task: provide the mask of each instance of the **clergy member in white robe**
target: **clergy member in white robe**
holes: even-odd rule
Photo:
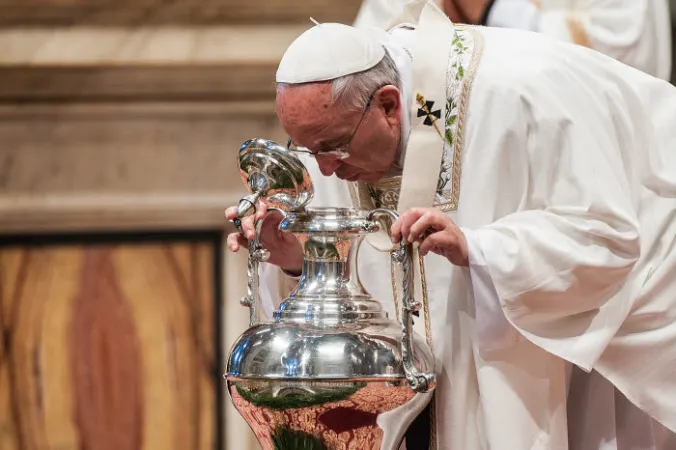
[[[668,2],[664,0],[500,0],[436,0],[436,4],[456,21],[539,32],[559,39],[592,48],[652,75],[668,80],[671,76],[672,54],[671,18]],[[636,408],[610,384],[596,373],[586,374],[577,369],[570,372],[569,412],[577,421],[568,427],[572,446],[583,449],[655,448],[646,443],[656,439],[663,441],[662,447],[676,447],[673,436],[655,438],[662,430]],[[407,0],[364,0],[354,25],[360,27],[378,26],[385,27],[395,23]],[[654,433],[643,432],[652,429]]]
[[[349,142],[334,142],[344,149],[308,162],[316,186],[316,206],[389,207],[409,216],[412,208],[442,212],[466,242],[466,263],[450,262],[457,248],[437,248],[423,257],[416,273],[416,295],[424,307],[415,327],[432,348],[436,358],[438,382],[432,413],[431,449],[568,449],[568,426],[578,427],[571,449],[675,448],[669,439],[676,426],[676,166],[676,88],[588,49],[516,30],[454,26],[439,9],[428,3],[416,16],[417,27],[402,26],[386,32],[368,32],[327,24],[314,27],[291,45],[278,68],[278,115],[293,141],[315,153],[326,153],[335,132],[348,132]],[[598,431],[588,417],[567,415],[568,374],[573,366],[596,371],[634,403],[647,420],[643,429],[626,435],[623,429]],[[377,86],[362,112],[320,100],[325,84],[375,67],[384,59],[382,47],[397,66],[399,103],[392,105],[392,86]],[[365,286],[396,318],[388,249],[383,240],[373,239],[359,253],[359,272]],[[261,273],[269,311],[294,284],[293,277],[268,264]],[[381,152],[394,151],[390,170],[369,169]],[[288,96],[304,92],[312,93],[308,101],[289,104]],[[234,252],[247,240],[235,234],[227,242]],[[399,133],[394,148],[379,147],[382,142],[393,143],[393,129]]]
[[[671,21],[668,0],[451,0],[435,0],[437,5],[447,13],[454,22],[461,23],[482,24],[493,27],[505,27],[533,31],[592,48],[652,75],[668,80],[671,75],[672,53]],[[374,27],[389,28],[395,24],[407,0],[364,0],[354,24],[359,27]]]

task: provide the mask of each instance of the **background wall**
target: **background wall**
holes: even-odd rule
[[[244,450],[256,448],[251,432],[226,398],[222,377],[229,346],[248,325],[248,311],[237,302],[246,292],[246,257],[224,251],[224,235],[231,231],[223,219],[223,210],[245,193],[236,166],[236,152],[243,141],[256,137],[285,140],[274,113],[274,71],[284,49],[310,23],[308,19],[350,21],[359,5],[354,0],[339,2],[325,0],[250,2],[235,0],[3,0],[0,7],[0,450]]]

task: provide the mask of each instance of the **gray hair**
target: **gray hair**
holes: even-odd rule
[[[400,75],[394,61],[386,49],[384,58],[376,65],[368,70],[340,77],[331,81],[332,95],[332,104],[340,103],[343,106],[351,110],[361,110],[365,108],[371,96],[380,88],[386,85],[393,85],[401,90],[401,82]]]

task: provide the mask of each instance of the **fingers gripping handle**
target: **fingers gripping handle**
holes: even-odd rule
[[[422,373],[416,368],[414,363],[415,359],[413,337],[413,313],[421,309],[421,304],[414,299],[413,292],[414,275],[413,262],[413,248],[412,244],[403,245],[403,241],[398,248],[392,252],[392,260],[401,266],[403,274],[403,297],[401,306],[402,330],[403,334],[401,351],[404,369],[407,380],[414,391],[423,393],[428,391],[433,387],[435,375],[431,373]],[[390,216],[394,222],[399,216],[397,212],[385,209],[376,209],[369,212],[369,220],[378,220],[378,217],[385,215]]]

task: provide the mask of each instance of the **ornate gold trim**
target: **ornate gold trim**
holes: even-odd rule
[[[373,201],[376,208],[384,208],[397,211],[400,194],[402,176],[397,176],[365,184],[365,186],[369,196]]]
[[[450,202],[439,204],[438,208],[445,212],[456,211],[458,207],[462,172],[462,156],[464,148],[464,140],[465,124],[467,116],[467,111],[471,90],[483,53],[483,36],[475,29],[471,29],[474,38],[473,53],[468,72],[462,87],[460,102],[458,106],[458,119],[453,156],[454,157],[452,179],[452,189]]]
[[[385,189],[389,189],[394,188],[399,189],[401,186],[402,176],[394,176],[392,177],[384,178],[375,182],[368,184],[370,185]]]
[[[466,74],[461,86],[458,104],[458,115],[453,152],[452,183],[450,197],[447,201],[435,202],[434,206],[444,212],[456,211],[458,207],[462,172],[462,156],[464,148],[464,134],[470,95],[473,84],[483,53],[483,37],[475,28],[457,27],[465,31],[471,31],[473,39],[472,54]],[[351,195],[357,195],[361,199],[365,193],[370,199],[375,200],[371,191],[380,190],[384,192],[401,190],[401,177],[392,177],[373,183],[360,183],[358,195],[351,192]],[[390,204],[393,202],[383,202],[378,198],[378,203],[385,203],[381,206],[390,209],[397,209],[397,204]],[[396,193],[397,203],[399,194]]]
[[[426,341],[431,350],[433,351],[433,345],[432,340],[430,320],[428,298],[427,288],[427,284],[424,261],[424,257],[418,253],[418,261],[420,269],[421,286],[422,296],[423,296],[422,301],[425,313],[425,325]]]
[[[392,287],[394,306],[395,304],[395,313],[398,324],[402,324],[400,316],[399,304],[398,299],[398,292],[396,272],[396,266],[394,262],[390,259],[390,266],[391,270],[390,271]],[[390,253],[391,258],[392,253]]]

